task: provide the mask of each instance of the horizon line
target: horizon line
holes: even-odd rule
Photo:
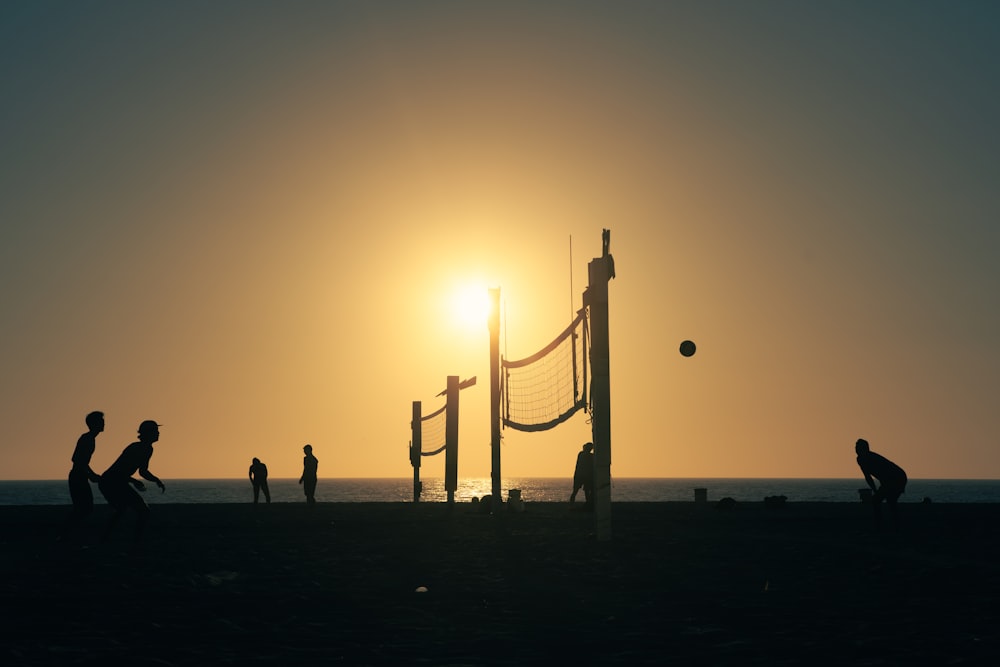
[[[732,477],[681,476],[677,477],[619,476],[612,477],[612,481],[619,480],[782,480],[827,481],[859,480],[864,483],[863,477],[793,477],[789,476],[769,477],[760,476]],[[1000,478],[956,477],[926,478],[909,477],[909,481],[976,481],[987,482],[1000,481]],[[167,477],[166,480],[181,481],[223,481],[240,480],[249,482],[249,478],[245,477]],[[358,476],[356,477],[319,477],[318,480],[374,480],[413,481],[411,477],[382,477]],[[35,478],[29,479],[0,479],[0,482],[66,482],[65,477],[44,479]],[[568,476],[560,475],[558,476],[513,476],[502,479],[537,479],[541,480],[572,479]],[[297,481],[296,477],[268,477],[268,481]],[[458,480],[490,480],[490,476],[469,476]],[[420,481],[443,481],[445,477],[423,477]]]

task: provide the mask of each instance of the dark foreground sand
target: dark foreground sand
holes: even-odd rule
[[[591,516],[562,503],[528,504],[524,514],[482,515],[472,505],[322,504],[310,511],[305,505],[155,505],[144,544],[130,543],[131,518],[110,543],[71,547],[54,540],[68,507],[0,507],[0,605],[0,665],[70,665],[129,660],[142,665],[351,664],[476,665],[568,664],[793,665],[896,665],[999,664],[1000,542],[997,505],[903,505],[904,527],[898,534],[876,534],[861,504],[789,504],[780,510],[749,502],[727,512],[692,503],[627,503],[613,507],[613,540],[597,542]],[[104,524],[107,508],[99,506],[89,525],[93,534]]]

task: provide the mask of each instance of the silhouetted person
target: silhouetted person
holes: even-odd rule
[[[136,490],[145,491],[145,485],[131,476],[137,472],[143,478],[156,484],[163,493],[166,485],[149,470],[149,462],[153,452],[153,444],[159,440],[159,426],[155,421],[147,420],[141,423],[138,429],[138,441],[127,446],[118,458],[101,476],[99,487],[104,497],[113,510],[104,538],[108,539],[112,531],[127,508],[131,508],[137,513],[136,540],[141,536],[148,518],[149,508]]]
[[[73,509],[64,527],[63,538],[68,538],[93,511],[93,494],[90,484],[99,482],[100,478],[89,466],[96,447],[96,438],[105,428],[104,412],[95,411],[88,414],[84,420],[89,430],[79,437],[71,459],[72,467],[68,477],[69,488]]]
[[[303,473],[298,482],[303,486],[308,505],[311,507],[315,505],[315,492],[317,481],[318,459],[312,454],[312,445],[306,444],[303,449],[305,455],[303,462]]]
[[[862,439],[858,439],[855,446],[858,464],[864,474],[865,480],[873,492],[871,502],[873,507],[875,524],[877,528],[881,528],[881,521],[880,504],[884,498],[888,506],[894,528],[898,526],[898,518],[897,503],[899,496],[904,493],[907,480],[906,472],[900,467],[886,458],[870,450],[868,441]],[[874,479],[879,480],[879,487],[875,484]]]
[[[594,446],[589,442],[584,444],[581,451],[577,456],[573,480],[573,490],[570,498],[570,502],[575,502],[579,491],[582,487],[585,495],[585,505],[588,509],[592,507],[593,500],[592,493],[594,478],[594,456],[593,452]]]
[[[260,491],[263,491],[267,503],[271,503],[267,479],[268,474],[266,465],[256,457],[252,459],[252,463],[249,469],[249,478],[253,486],[254,504],[258,504]]]

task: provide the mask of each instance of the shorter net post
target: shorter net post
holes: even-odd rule
[[[413,502],[419,502],[422,486],[420,479],[420,470],[422,454],[422,405],[421,401],[413,401],[412,406],[411,431],[412,437],[410,450],[411,464],[413,468]]]
[[[490,389],[491,453],[492,510],[497,513],[500,508],[500,500],[502,492],[501,469],[501,426],[500,407],[501,395],[499,339],[500,331],[500,288],[489,289],[490,307],[489,325],[490,341]]]

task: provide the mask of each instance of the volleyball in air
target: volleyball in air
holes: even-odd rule
[[[680,345],[679,350],[681,355],[685,357],[690,357],[694,355],[696,351],[696,346],[694,342],[690,340],[684,340]]]

